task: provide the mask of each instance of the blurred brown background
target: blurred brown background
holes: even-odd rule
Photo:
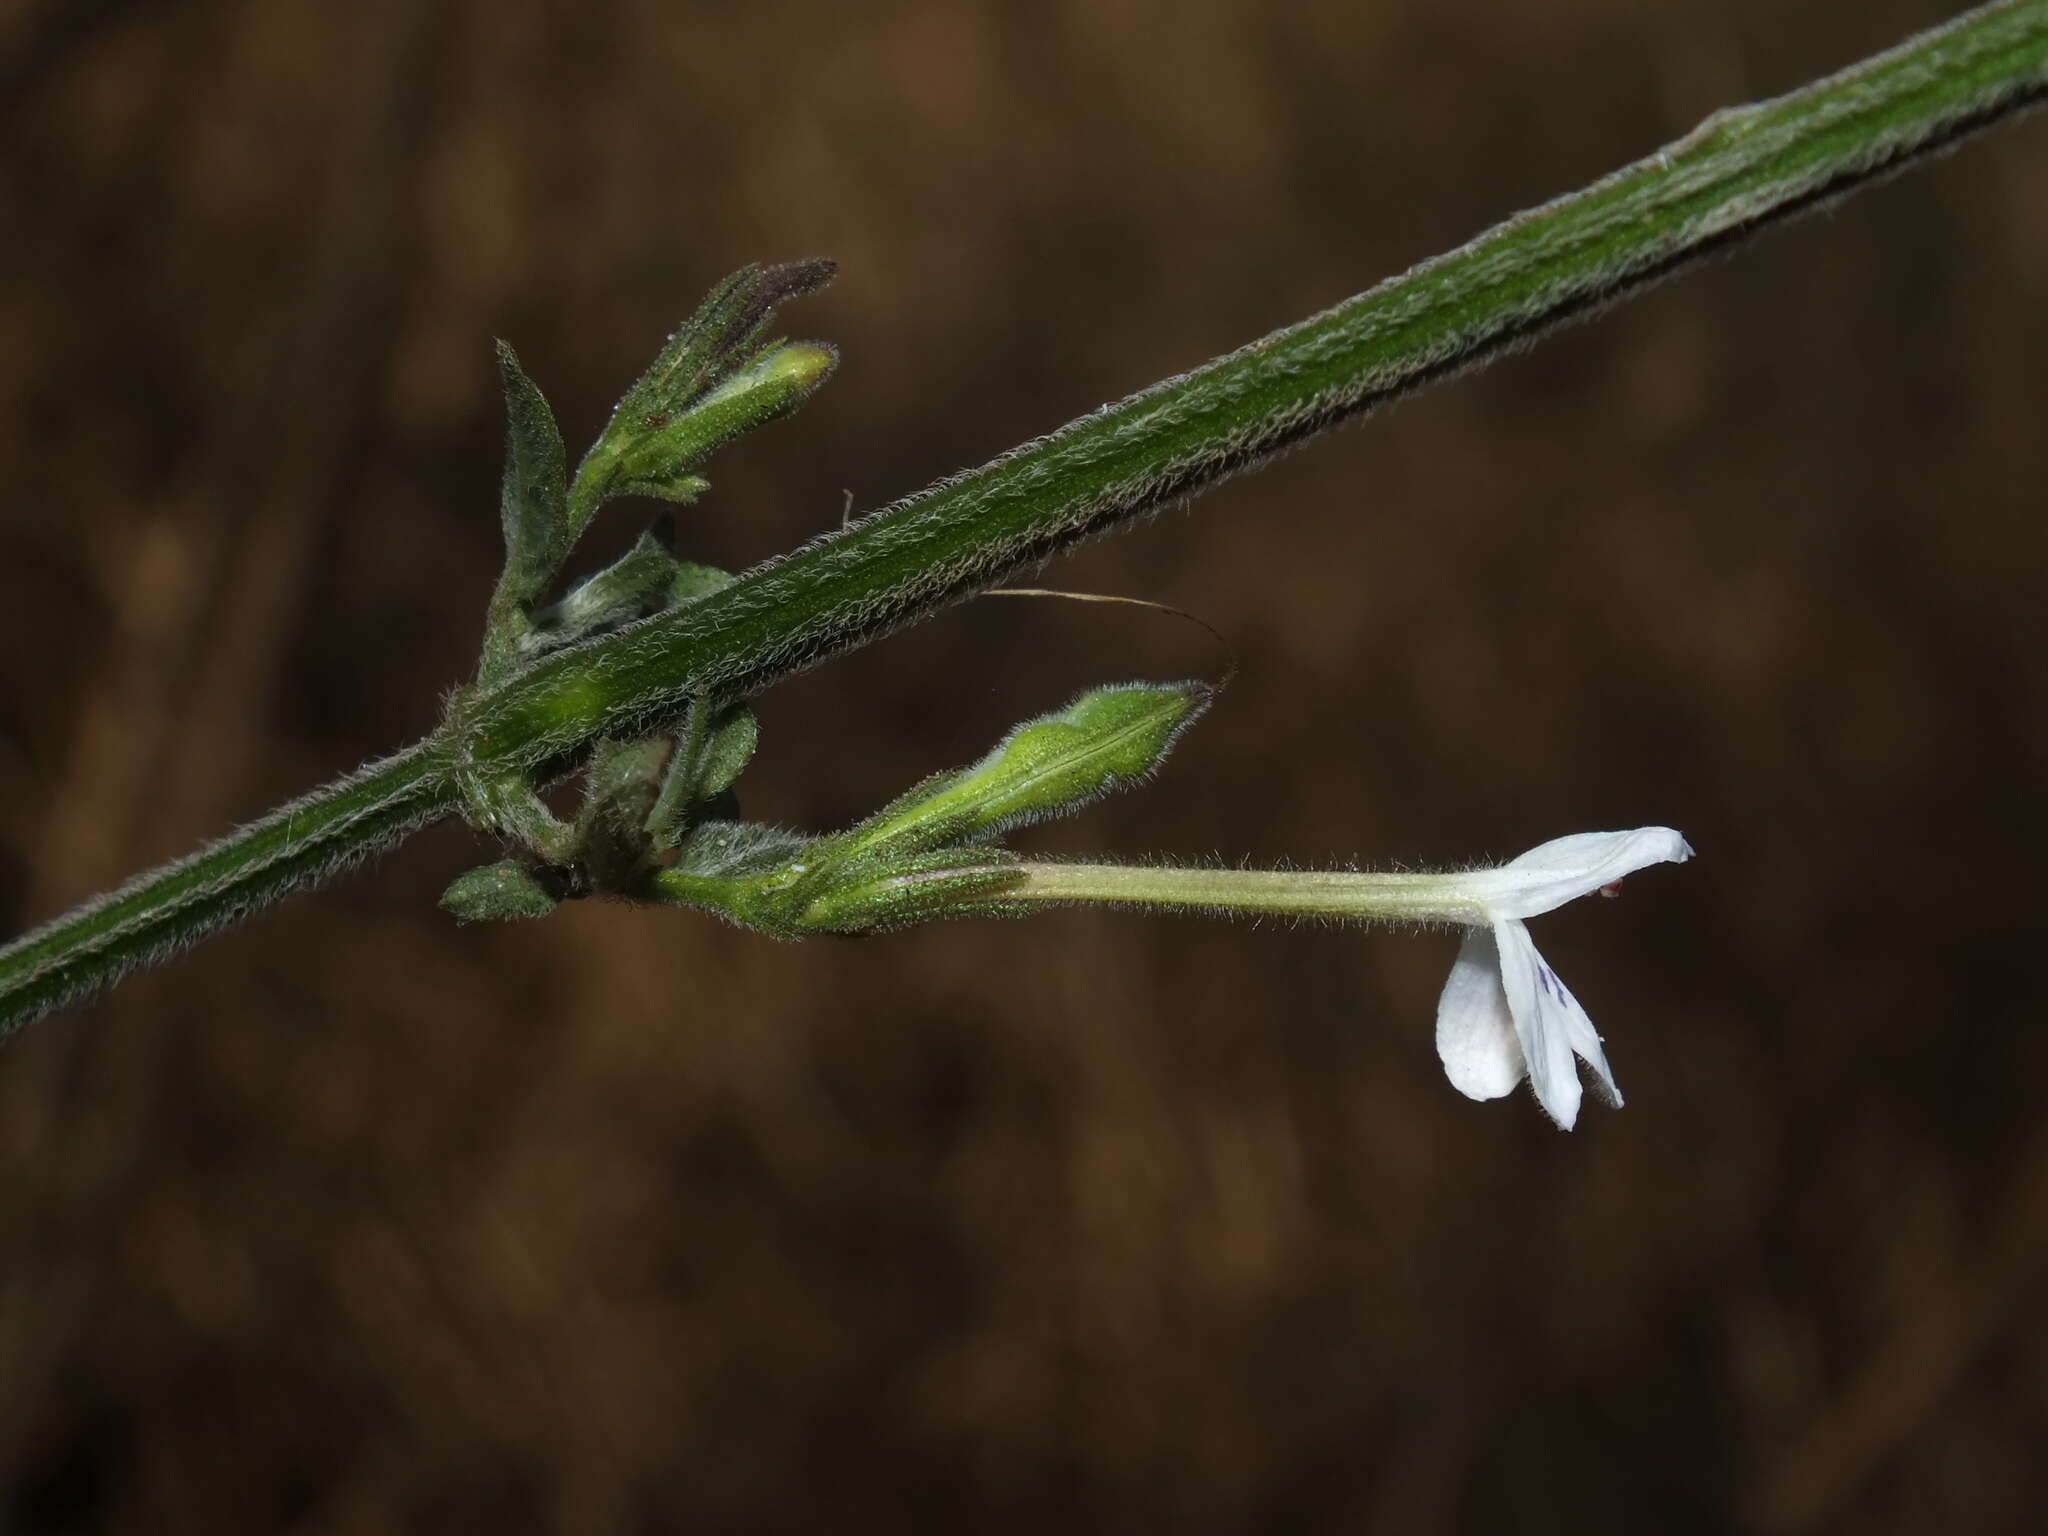
[[[789,948],[682,915],[585,906],[519,929],[456,928],[433,898],[488,847],[449,825],[0,1050],[0,1526],[9,1532],[916,1529],[2004,1531],[2048,1504],[2048,1160],[2038,954],[2043,823],[2048,121],[2031,120],[1068,561],[1046,579],[1191,608],[1235,644],[1243,673],[1155,786],[1028,839],[1037,848],[1416,865],[1506,856],[1565,831],[1669,821],[1702,857],[1538,923],[1538,939],[1601,1024],[1630,1103],[1559,1135],[1527,1099],[1471,1104],[1442,1080],[1430,1029],[1450,936],[1241,929],[1092,913]],[[1244,0],[723,5],[13,1],[0,31],[0,928],[11,931],[431,727],[440,691],[469,670],[495,557],[499,417],[489,338],[513,338],[577,443],[706,286],[741,262],[832,254],[843,277],[788,318],[846,355],[817,402],[714,462],[699,554],[741,566],[1023,438],[1337,299],[1678,135],[1716,106],[1790,88],[1946,16],[1943,0],[1268,6]],[[1199,630],[1137,609],[995,601],[959,610],[768,695],[751,815],[835,825],[1091,682],[1218,669]]]

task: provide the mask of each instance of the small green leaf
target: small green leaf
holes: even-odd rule
[[[758,721],[753,711],[744,705],[737,705],[715,717],[707,732],[696,770],[694,799],[707,800],[725,791],[736,781],[756,750],[758,739]]]
[[[508,419],[507,453],[501,492],[501,518],[507,555],[499,593],[512,604],[528,605],[543,593],[568,550],[565,459],[563,441],[546,398],[522,370],[512,346],[501,340],[496,344]]]
[[[1098,796],[1135,785],[1157,768],[1188,724],[1205,708],[1214,691],[1205,683],[1189,681],[1169,684],[1123,684],[1090,690],[1058,712],[1018,725],[976,765],[926,781],[875,816],[832,841],[850,856],[897,855],[992,838],[1009,828],[1073,811]]]
[[[532,871],[516,861],[509,860],[470,870],[451,883],[440,897],[440,906],[462,921],[499,920],[542,917],[551,912],[559,903]]]

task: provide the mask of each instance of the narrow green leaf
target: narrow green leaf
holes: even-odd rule
[[[506,555],[499,591],[505,602],[521,605],[533,603],[544,591],[568,549],[565,454],[562,438],[545,396],[524,373],[511,346],[500,339],[497,350],[508,421],[507,453],[501,492],[501,517]]]
[[[743,701],[720,702],[701,698],[691,703],[660,793],[645,818],[645,829],[659,848],[675,845],[704,813],[710,801],[731,787],[752,757],[758,741],[758,721]]]

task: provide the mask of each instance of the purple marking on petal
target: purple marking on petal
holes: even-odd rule
[[[1539,960],[1536,968],[1539,987],[1546,992],[1561,1006],[1572,1009],[1580,1009],[1575,998],[1557,975],[1546,963]]]

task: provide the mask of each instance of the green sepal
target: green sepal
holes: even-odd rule
[[[846,858],[893,856],[990,839],[1010,828],[1074,811],[1095,798],[1139,783],[1159,766],[1183,730],[1204,710],[1214,692],[1205,682],[1185,681],[1166,684],[1117,684],[1085,692],[1061,710],[1018,725],[977,764],[926,781],[865,822],[832,840]]]
[[[831,860],[814,857],[826,840],[815,841],[747,823],[713,822],[695,830],[670,867],[654,873],[642,889],[652,899],[714,912],[741,926],[779,938],[876,932],[947,918],[1009,913],[1002,895],[1024,877],[1017,856],[1000,849],[949,848],[892,859]]]
[[[560,903],[533,871],[516,861],[508,860],[470,870],[449,884],[440,898],[439,905],[461,921],[503,920],[545,917]]]
[[[641,891],[649,899],[714,913],[740,926],[778,938],[801,938],[806,932],[797,918],[806,904],[816,874],[806,856],[813,840],[768,826],[716,820],[694,828],[679,847],[672,864],[651,874]]]
[[[942,919],[1002,913],[1001,894],[1024,878],[1015,854],[988,848],[949,848],[834,872],[841,877],[806,901],[793,918],[803,932],[851,933],[884,931]]]
[[[734,821],[708,821],[695,828],[679,846],[669,872],[682,876],[741,879],[759,876],[802,862],[802,855],[815,839],[765,824]]]
[[[758,743],[758,720],[743,701],[722,702],[701,698],[692,701],[662,788],[646,818],[644,827],[660,848],[672,845],[689,830],[695,813],[733,785],[750,760]]]
[[[605,493],[607,497],[644,496],[686,505],[696,502],[710,487],[710,481],[703,476],[688,472],[688,466],[698,460],[679,461],[672,474],[664,474],[662,465],[635,475],[629,474],[623,466],[608,484]]]
[[[607,496],[638,494],[680,501],[694,500],[709,484],[693,471],[721,445],[794,409],[823,383],[836,366],[837,353],[824,343],[777,343],[763,350],[713,390],[674,414],[643,417],[644,428],[618,446],[616,463],[604,489]]]

